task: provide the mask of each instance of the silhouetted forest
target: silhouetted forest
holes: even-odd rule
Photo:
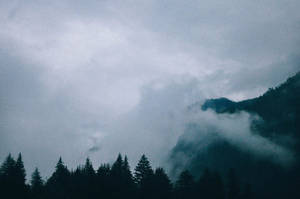
[[[66,199],[98,198],[113,199],[125,198],[148,199],[165,199],[172,198],[177,199],[200,198],[223,199],[247,199],[254,198],[249,184],[241,185],[234,169],[230,169],[227,176],[222,176],[217,172],[208,170],[208,168],[204,170],[202,175],[199,179],[195,179],[187,170],[182,171],[174,183],[170,180],[166,172],[163,168],[159,168],[153,169],[147,157],[143,154],[133,172],[131,170],[128,161],[127,156],[123,157],[119,154],[116,160],[112,165],[106,164],[102,164],[95,170],[89,158],[87,158],[85,164],[76,168],[75,170],[69,170],[60,157],[53,173],[45,182],[42,178],[37,167],[31,176],[30,184],[27,184],[26,175],[21,153],[16,160],[9,154],[1,165],[0,172],[0,194],[1,198],[17,199]]]

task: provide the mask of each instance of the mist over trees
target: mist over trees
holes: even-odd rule
[[[26,174],[21,154],[19,154],[16,160],[9,154],[1,165],[0,172],[0,197],[14,199],[68,199],[95,198],[118,199],[124,198],[149,199],[183,199],[188,198],[192,199],[201,198],[224,199],[249,199],[253,197],[249,183],[243,191],[233,168],[229,171],[228,178],[222,176],[217,172],[206,169],[203,174],[199,179],[195,179],[188,170],[182,171],[175,182],[172,182],[163,168],[159,168],[153,169],[150,162],[146,156],[142,155],[137,165],[132,172],[129,165],[127,155],[123,158],[120,153],[116,160],[112,165],[106,164],[102,164],[95,170],[91,161],[87,157],[85,164],[80,166],[73,170],[69,170],[60,157],[56,165],[55,170],[49,178],[44,182],[37,167],[32,174],[28,184],[26,180]]]
[[[237,193],[244,189],[243,197],[246,198],[255,193],[255,198],[279,198],[300,198],[300,133],[300,71],[275,88],[271,88],[261,96],[251,99],[235,102],[225,98],[209,99],[204,102],[196,103],[188,107],[191,112],[202,112],[211,113],[216,119],[212,125],[208,126],[198,121],[189,124],[173,149],[170,156],[171,168],[169,172],[177,174],[182,168],[187,169],[196,177],[200,177],[207,166],[212,170],[217,170],[222,176],[226,176],[231,180],[227,182],[227,186],[231,186],[231,192],[227,193],[232,198],[236,198]],[[247,123],[247,128],[243,128],[242,118],[244,113],[248,114]],[[252,135],[261,142],[251,142]],[[268,143],[272,143],[269,148],[269,155],[266,147]],[[228,173],[229,169],[234,167],[235,171]],[[222,125],[218,125],[223,121],[227,121]],[[285,151],[285,153],[277,153],[280,151]],[[248,187],[249,182],[252,186]],[[247,146],[252,145],[252,148]]]
[[[16,159],[9,154],[0,166],[0,198],[19,199],[72,199],[91,198],[119,199],[123,198],[140,199],[235,199],[267,198],[278,199],[284,198],[295,199],[300,198],[300,171],[300,138],[299,134],[300,114],[300,72],[293,77],[289,78],[286,82],[275,89],[271,89],[260,97],[239,102],[233,102],[224,98],[207,100],[200,108],[204,111],[211,109],[218,114],[232,114],[236,112],[245,111],[259,115],[261,119],[252,120],[251,127],[252,133],[259,135],[265,140],[272,140],[276,145],[284,147],[294,152],[293,162],[285,168],[273,159],[281,157],[273,155],[272,159],[268,156],[259,156],[237,147],[228,141],[211,137],[214,141],[210,143],[205,139],[205,148],[198,148],[202,144],[196,138],[201,129],[197,124],[190,124],[171,152],[169,161],[172,167],[168,174],[163,167],[152,168],[151,163],[146,156],[142,155],[135,168],[130,168],[127,156],[118,155],[113,164],[102,164],[95,167],[88,157],[84,164],[69,170],[60,156],[51,177],[44,180],[38,169],[35,169],[30,178],[26,177],[26,173],[21,153],[19,153]],[[183,160],[183,156],[190,158],[187,165]],[[279,139],[286,135],[293,139]],[[243,145],[252,140],[243,139]],[[208,129],[209,133],[213,135],[212,130]],[[229,123],[235,126],[239,124]],[[263,148],[259,148],[263,154]],[[172,175],[172,181],[168,175]],[[193,138],[186,140],[185,137]]]

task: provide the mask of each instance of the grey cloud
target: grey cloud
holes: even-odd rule
[[[95,163],[113,160],[118,152],[128,153],[133,162],[139,157],[137,149],[144,153],[148,153],[158,165],[176,142],[182,131],[187,119],[183,113],[185,106],[197,100],[212,97],[226,96],[235,99],[243,99],[259,95],[269,87],[275,86],[299,70],[299,2],[294,0],[284,1],[193,1],[134,1],[106,1],[34,1],[0,1],[0,62],[0,100],[1,105],[0,160],[9,152],[23,151],[25,160],[30,172],[35,166],[39,166],[42,172],[48,175],[54,166],[56,160],[60,154],[71,167],[81,162],[92,151],[91,155]],[[157,143],[155,148],[152,143]]]

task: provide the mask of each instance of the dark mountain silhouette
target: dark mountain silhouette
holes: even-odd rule
[[[206,100],[203,104],[197,103],[188,107],[190,110],[203,111],[212,110],[217,114],[232,114],[244,111],[259,117],[253,117],[251,124],[252,133],[259,135],[282,147],[294,152],[294,156],[295,160],[293,164],[286,168],[267,158],[259,157],[253,153],[236,146],[214,134],[215,129],[211,129],[211,136],[204,139],[190,139],[190,137],[197,136],[197,131],[203,130],[196,124],[189,124],[186,129],[183,135],[178,141],[171,153],[170,157],[173,167],[172,174],[177,176],[179,171],[185,169],[189,169],[194,176],[201,176],[207,167],[219,172],[224,176],[229,169],[233,167],[241,179],[240,185],[249,182],[254,185],[253,189],[256,194],[256,198],[286,198],[288,193],[290,198],[300,198],[298,188],[300,185],[300,160],[299,156],[300,152],[300,72],[275,88],[271,88],[261,96],[251,99],[235,102],[226,98],[210,99]]]
[[[265,93],[261,96],[256,98],[245,100],[239,102],[235,102],[230,100],[226,98],[210,99],[205,101],[201,108],[203,110],[211,109],[218,113],[234,113],[240,111],[245,111],[259,115],[264,122],[264,123],[260,125],[256,124],[257,129],[262,135],[271,137],[271,134],[290,135],[295,136],[299,139],[300,135],[300,71],[294,76],[289,78],[287,81],[275,88],[271,88]]]

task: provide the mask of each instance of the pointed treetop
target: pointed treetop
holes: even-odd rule
[[[32,188],[33,189],[39,188],[43,186],[43,181],[40,175],[40,173],[37,167],[32,174],[31,182]]]
[[[8,175],[12,173],[13,175],[14,171],[14,168],[16,164],[16,162],[13,158],[10,153],[9,154],[6,158],[4,162],[2,164],[0,168],[0,175],[4,175],[2,174]]]
[[[62,157],[60,157],[56,166],[56,169],[63,168],[65,168],[64,164],[62,160]]]
[[[89,158],[87,158],[86,161],[84,168],[85,173],[88,175],[94,175],[95,173],[95,172],[93,168],[92,164]]]
[[[21,153],[19,153],[18,156],[15,166],[15,174],[17,179],[19,183],[24,185],[25,187],[25,183],[26,179],[25,180],[26,175],[25,168],[24,169],[24,164],[23,162]]]
[[[123,169],[125,170],[129,170],[130,172],[130,166],[129,165],[127,156],[125,154],[125,157],[123,163]]]
[[[115,177],[120,176],[122,175],[123,163],[122,157],[120,153],[119,153],[117,158],[115,162],[113,164],[111,168],[111,174]]]
[[[140,159],[135,169],[134,176],[135,174],[135,179],[136,183],[140,184],[143,180],[152,176],[153,175],[153,171],[149,161],[145,155],[143,154]]]
[[[124,161],[122,160],[122,156],[119,152],[117,159],[118,162]]]

